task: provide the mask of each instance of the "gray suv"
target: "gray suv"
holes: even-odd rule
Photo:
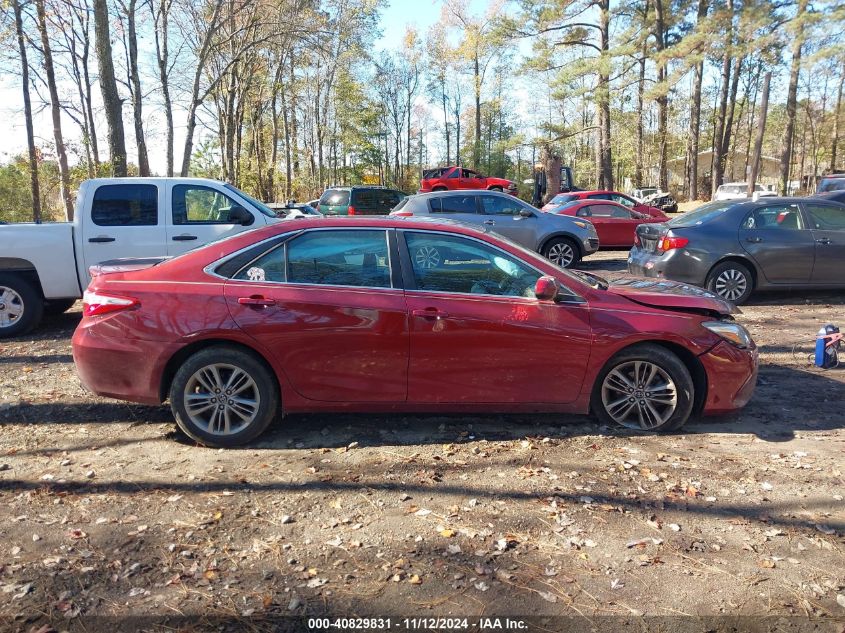
[[[391,216],[429,216],[433,218],[454,220],[496,232],[525,247],[540,253],[556,264],[564,268],[576,265],[581,258],[597,251],[599,247],[599,240],[594,226],[588,220],[542,212],[511,195],[484,190],[463,190],[427,193],[409,196],[393,209]]]

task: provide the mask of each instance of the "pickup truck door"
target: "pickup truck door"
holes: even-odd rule
[[[175,256],[212,241],[234,235],[244,230],[258,226],[255,219],[256,214],[248,210],[254,217],[252,224],[246,225],[230,216],[231,210],[236,207],[244,207],[243,203],[219,189],[205,184],[179,183],[169,188],[168,197],[166,231],[167,254]]]
[[[86,212],[84,205],[77,212],[86,215],[80,218],[82,222],[81,254],[85,264],[85,270],[79,273],[87,275],[87,269],[91,266],[107,260],[122,258],[162,256],[166,254],[164,209],[165,203],[164,188],[155,184],[128,181],[119,183],[98,185],[90,195],[90,212]],[[80,279],[83,287],[89,282],[86,276]]]

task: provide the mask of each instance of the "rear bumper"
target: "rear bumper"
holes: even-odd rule
[[[684,249],[674,249],[664,253],[652,253],[636,246],[629,253],[627,261],[627,269],[630,274],[635,276],[653,278],[664,278],[679,281],[693,285],[704,286],[708,269],[708,265],[693,257]]]
[[[752,397],[756,385],[759,363],[758,351],[756,347],[752,349],[740,349],[726,342],[721,342],[712,349],[699,357],[706,372],[708,381],[708,393],[703,409],[703,415],[711,415],[728,413],[744,407]]]
[[[169,347],[162,342],[99,337],[85,324],[78,326],[73,337],[73,356],[77,373],[84,387],[96,395],[147,404],[160,404],[159,390],[162,371]]]

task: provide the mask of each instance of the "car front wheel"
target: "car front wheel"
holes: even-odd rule
[[[708,276],[706,284],[707,289],[724,299],[738,305],[745,303],[752,293],[754,286],[753,277],[748,267],[738,262],[728,261],[715,266]]]
[[[244,444],[259,436],[271,423],[279,411],[279,390],[271,370],[265,363],[246,351],[228,346],[216,346],[201,350],[187,359],[177,371],[173,379],[170,391],[171,407],[178,426],[189,436],[201,444],[216,447],[232,447]]]
[[[592,409],[602,422],[639,430],[654,431],[668,431],[680,428],[690,417],[694,400],[694,384],[688,369],[674,353],[660,346],[645,344],[624,350],[611,359],[600,374],[593,391]]]
[[[555,238],[548,243],[544,248],[542,254],[548,259],[562,268],[568,268],[577,264],[580,259],[580,252],[576,244],[571,240],[567,238]]]

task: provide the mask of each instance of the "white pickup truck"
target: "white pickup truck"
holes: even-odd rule
[[[23,224],[0,225],[0,338],[21,334],[36,326],[44,313],[60,313],[67,309],[80,297],[90,281],[88,270],[92,265],[119,258],[175,256],[201,245],[252,228],[280,221],[275,212],[231,185],[213,180],[193,178],[107,178],[84,181],[78,193],[75,220],[71,223]]]

